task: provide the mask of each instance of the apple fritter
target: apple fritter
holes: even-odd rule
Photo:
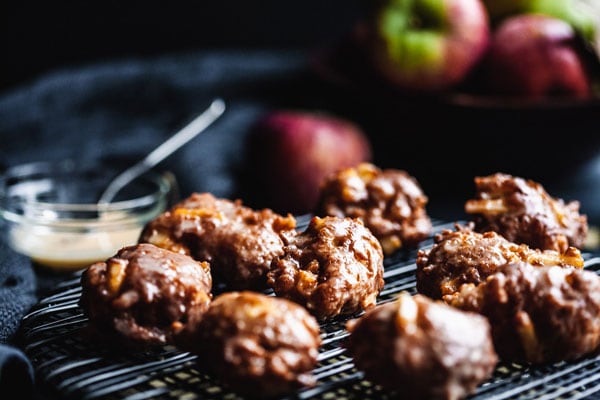
[[[140,235],[139,242],[145,242],[183,254],[189,255],[197,260],[210,262],[215,283],[225,284],[230,289],[266,289],[266,274],[273,258],[283,254],[284,236],[296,234],[296,219],[289,214],[286,216],[280,215],[269,209],[255,210],[247,207],[239,200],[220,199],[209,193],[194,193],[147,224]]]
[[[198,368],[218,378],[223,384],[249,399],[275,399],[299,389],[314,386],[316,381],[313,371],[318,361],[319,348],[321,341],[318,322],[304,307],[289,300],[251,291],[225,292],[216,297],[200,320],[191,321],[176,338],[179,347],[198,355]]]
[[[372,233],[358,219],[331,217],[321,218],[314,216],[305,231],[289,239],[283,249],[284,254],[275,258],[267,275],[267,284],[272,287],[276,295],[290,299],[304,306],[320,320],[326,320],[342,315],[348,315],[374,307],[378,296],[384,285],[383,272],[383,252],[380,244]]]
[[[491,324],[494,345],[501,359],[507,361],[538,363],[572,360],[597,351],[600,344],[600,321],[597,317],[600,313],[600,278],[595,272],[582,269],[567,269],[556,266],[536,266],[526,263],[517,263],[504,265],[484,282],[478,285],[465,285],[451,299],[449,304],[465,311],[478,312],[487,317]]]
[[[93,334],[112,343],[136,348],[149,346],[171,344],[175,335],[183,329],[190,320],[197,319],[207,310],[212,299],[212,280],[210,266],[207,262],[199,262],[186,255],[180,254],[148,244],[138,244],[121,248],[115,255],[102,262],[94,263],[84,270],[81,276],[82,293],[78,303],[87,317]]]
[[[501,173],[497,173],[492,175],[475,177],[476,196],[465,203],[465,212],[472,215],[476,230],[480,232],[491,231],[498,232],[508,240],[544,250],[553,250],[564,252],[571,246],[581,248],[585,242],[588,230],[587,216],[580,214],[580,203],[576,201],[566,202],[562,199],[550,196],[542,185],[533,181]]]
[[[329,176],[323,183],[317,209],[316,214],[343,217],[360,218],[373,233],[380,242],[386,255],[390,254],[400,248],[416,246],[431,234],[432,224],[426,210],[428,199],[416,179],[403,170],[389,169],[381,169],[370,163],[361,163],[355,167],[343,169]]]
[[[403,291],[395,301],[379,305],[362,316],[347,323],[349,334],[346,346],[358,369],[363,370],[366,378],[388,389],[397,390],[405,399],[461,399],[474,392],[478,385],[491,377],[498,360],[492,341],[490,325],[486,318],[476,313],[463,311],[418,294],[413,296]]]
[[[455,224],[455,230],[446,229],[434,236],[434,243],[431,248],[418,250],[416,262],[416,286],[418,292],[437,299],[443,298],[458,291],[463,283],[479,284],[500,267],[507,263],[526,262],[536,266],[555,265],[570,268],[583,268],[584,261],[579,249],[572,247],[563,252],[533,249],[524,244],[519,244],[509,241],[496,232],[491,231],[480,233],[473,230],[473,222],[466,225]]]

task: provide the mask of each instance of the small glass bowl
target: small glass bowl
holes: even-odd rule
[[[0,178],[0,227],[3,238],[16,251],[30,257],[34,264],[60,270],[74,270],[81,269],[97,261],[102,261],[115,254],[122,247],[136,243],[145,224],[167,209],[170,205],[176,184],[172,174],[146,173],[124,187],[111,204],[97,204],[99,197],[112,178],[120,172],[109,166],[66,160],[58,163],[40,162],[18,165],[7,170]]]

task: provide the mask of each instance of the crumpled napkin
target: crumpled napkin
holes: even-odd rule
[[[0,243],[0,393],[19,393],[19,398],[28,398],[32,394],[34,375],[32,364],[25,354],[12,342],[17,331],[22,317],[37,302],[36,291],[36,281],[33,268],[28,258],[13,251],[4,243]]]
[[[24,353],[19,349],[11,345],[0,344],[0,393],[6,394],[8,393],[17,394],[18,398],[25,399],[32,398],[34,377],[34,371],[31,363]]]
[[[23,316],[37,301],[36,292],[36,279],[33,268],[29,259],[15,252],[9,248],[7,244],[0,242],[0,343],[8,343],[16,332],[19,326],[20,321]]]

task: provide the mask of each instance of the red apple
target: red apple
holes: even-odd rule
[[[574,29],[585,41],[591,45],[600,40],[599,33],[600,35],[600,3],[596,0],[483,0],[484,5],[487,7],[492,24],[496,24],[509,16],[521,14],[543,14],[555,17],[561,19],[570,24]]]
[[[505,18],[494,32],[488,54],[482,64],[481,75],[483,84],[487,91],[498,94],[517,96],[529,99],[538,99],[550,96],[565,95],[577,98],[586,98],[592,95],[592,85],[586,61],[585,51],[572,26],[563,20],[543,14],[521,14]]]
[[[247,157],[245,178],[249,186],[248,195],[255,199],[248,201],[256,206],[271,208],[282,213],[304,214],[313,210],[317,202],[321,183],[327,175],[340,169],[356,165],[363,161],[370,161],[372,156],[371,145],[367,136],[357,124],[344,118],[320,112],[293,110],[279,110],[270,112],[257,121],[249,133],[246,145]]]
[[[489,16],[481,0],[382,0],[373,3],[373,9],[369,11],[367,44],[374,69],[386,80],[392,83],[395,87],[411,91],[438,91],[450,89],[462,83],[482,57],[488,45],[490,34]]]

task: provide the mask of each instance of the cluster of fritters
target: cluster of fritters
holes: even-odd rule
[[[499,360],[537,363],[578,358],[596,351],[600,343],[600,277],[584,269],[580,249],[587,234],[587,218],[579,213],[579,203],[552,198],[535,182],[503,174],[475,178],[477,198],[467,201],[464,209],[474,217],[470,224],[436,234],[432,246],[418,251],[416,278],[418,294],[402,293],[393,301],[376,305],[384,284],[384,257],[404,248],[415,248],[432,233],[432,223],[426,211],[428,199],[415,178],[402,170],[384,169],[366,163],[338,171],[323,182],[319,203],[306,230],[298,230],[293,215],[280,215],[269,209],[255,210],[237,200],[219,199],[208,193],[194,193],[146,225],[137,244],[123,248],[107,261],[93,264],[83,271],[80,304],[94,332],[106,339],[132,346],[173,345],[198,355],[198,366],[244,396],[265,398],[277,396],[317,383],[312,371],[317,365],[321,340],[319,324],[340,317],[346,318],[349,335],[343,346],[367,379],[411,398],[459,399],[467,395],[491,376]]]

